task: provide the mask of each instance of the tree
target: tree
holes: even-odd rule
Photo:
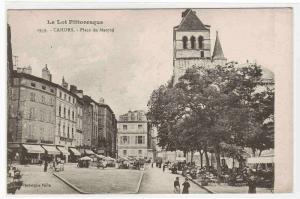
[[[219,176],[221,173],[220,155],[224,150],[228,152],[223,143],[237,147],[235,156],[232,149],[230,154],[235,157],[240,152],[240,148],[248,146],[254,149],[262,150],[272,146],[273,141],[272,122],[267,123],[263,122],[273,114],[273,101],[274,95],[272,91],[264,92],[257,92],[257,88],[262,85],[262,70],[257,64],[251,64],[247,66],[241,66],[236,63],[232,62],[222,66],[216,66],[208,68],[200,67],[193,67],[188,69],[175,86],[170,84],[162,86],[153,92],[148,103],[149,110],[148,115],[151,120],[158,128],[158,136],[160,140],[159,144],[167,149],[189,151],[198,150],[202,155],[207,153],[208,148],[212,148],[217,160],[217,169]],[[259,143],[257,139],[263,139],[264,143]]]

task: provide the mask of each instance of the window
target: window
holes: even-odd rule
[[[127,125],[123,125],[123,130],[127,130]]]
[[[69,95],[69,102],[71,102],[71,97]]]
[[[59,117],[61,117],[61,106],[59,104]]]
[[[74,122],[74,111],[72,111],[72,119]]]
[[[65,136],[65,125],[63,125],[63,136]]]
[[[49,92],[54,93],[54,90],[52,89],[49,90],[51,91]]]
[[[59,92],[59,97],[62,98],[62,92]]]
[[[145,137],[143,136],[136,136],[135,144],[144,144],[145,142]]]
[[[70,119],[70,108],[68,111],[68,119]]]
[[[46,90],[46,86],[42,86],[42,89],[45,90]]]
[[[45,96],[42,96],[41,101],[43,103],[45,103]]]
[[[123,150],[123,155],[126,156],[127,154],[127,150]]]
[[[35,101],[35,93],[30,93],[30,99],[31,101]]]
[[[44,121],[44,113],[41,109],[40,114],[40,120],[43,121]]]
[[[143,129],[142,125],[138,125],[138,129],[141,130]]]
[[[191,45],[191,49],[194,49],[195,47],[195,37],[193,36],[192,35],[190,39]]]
[[[188,39],[185,35],[182,39],[183,45],[183,49],[187,49],[187,43]]]
[[[204,56],[204,51],[201,51],[201,58],[205,57]]]
[[[199,49],[203,49],[203,38],[204,37],[200,36],[198,38],[198,45]]]
[[[58,127],[58,135],[59,135],[61,131],[60,132],[61,128],[61,124],[59,120]]]
[[[69,139],[69,131],[70,129],[68,125],[67,132],[67,136]]]
[[[129,136],[121,136],[120,143],[121,144],[130,144]]]
[[[138,154],[141,155],[142,155],[142,150],[138,150]]]
[[[75,99],[73,97],[73,105],[75,103]]]
[[[64,118],[66,118],[66,108],[64,106]]]
[[[66,94],[64,94],[64,98],[66,101]]]
[[[32,87],[36,87],[36,84],[32,82],[31,85]]]
[[[29,120],[30,119],[34,119],[35,115],[35,108],[30,108]]]

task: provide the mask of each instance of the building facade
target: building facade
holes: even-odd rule
[[[149,134],[148,122],[144,111],[129,111],[129,112],[119,117],[118,125],[118,157],[124,157],[129,156],[139,158],[148,158],[148,132]]]
[[[112,157],[116,157],[116,149],[117,129],[117,124],[114,112],[112,110],[106,103],[105,105],[103,100],[100,100],[98,106],[99,106],[98,110],[99,112],[98,117],[99,115],[98,125],[99,131],[100,131],[98,143],[98,153],[101,154]]]
[[[63,77],[62,81],[62,85],[57,85],[56,94],[56,123],[55,140],[55,144],[57,145],[61,145],[67,148],[76,146],[76,139],[75,137],[76,131],[77,113],[76,115],[77,109],[77,96],[68,90],[68,85],[64,79]]]
[[[34,161],[40,161],[40,154],[46,151],[39,146],[42,145],[54,145],[55,141],[55,136],[56,94],[56,85],[48,80],[31,75],[31,67],[26,67],[24,68],[19,68],[13,72],[13,78],[11,94],[11,104],[8,121],[8,133],[10,140],[8,147],[15,148],[21,156],[21,162],[26,159],[30,159]],[[34,148],[39,151],[36,153],[31,153],[30,147]]]

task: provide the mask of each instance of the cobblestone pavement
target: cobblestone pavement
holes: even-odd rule
[[[88,168],[77,168],[74,164],[74,166],[65,167],[65,171],[56,173],[61,177],[62,177],[70,183],[85,192],[99,194],[106,194],[108,193],[119,194],[136,193],[138,183],[142,172],[137,170],[130,170],[110,168],[102,169],[98,169],[94,167]]]
[[[174,181],[177,176],[179,177],[179,181],[181,186],[184,181],[184,177],[180,176],[182,175],[172,174],[167,168],[164,173],[162,169],[163,168],[159,168],[153,167],[155,168],[149,168],[145,171],[139,192],[141,194],[170,194],[174,193],[173,184]],[[208,192],[196,185],[192,182],[190,180],[190,186],[191,184],[190,190],[190,194],[207,194]]]
[[[17,190],[16,194],[76,194],[77,192],[61,181],[54,176],[53,176],[51,171],[47,172],[43,172],[43,166],[33,165],[26,166],[22,165],[18,165],[17,168],[21,170],[23,185],[20,190]]]

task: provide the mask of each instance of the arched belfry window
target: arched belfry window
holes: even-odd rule
[[[199,35],[198,40],[199,49],[203,49],[203,38],[204,37],[200,36]]]
[[[193,36],[192,35],[190,39],[191,45],[191,49],[195,49],[195,37]]]
[[[188,39],[185,35],[182,39],[183,43],[183,49],[187,49],[187,43]]]

